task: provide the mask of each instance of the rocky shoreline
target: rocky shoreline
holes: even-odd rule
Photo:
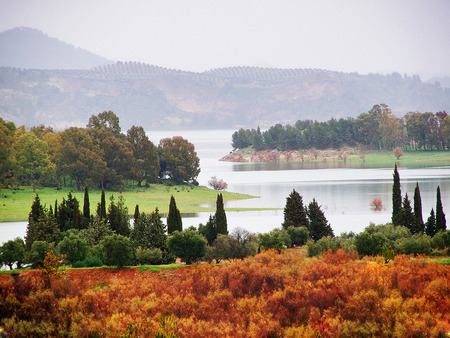
[[[234,162],[298,162],[315,160],[330,161],[346,161],[347,158],[354,157],[358,157],[364,160],[365,154],[360,149],[347,147],[349,148],[319,150],[315,149],[301,150],[295,150],[283,151],[275,149],[258,151],[246,149],[234,151],[227,155],[222,157],[219,161]]]

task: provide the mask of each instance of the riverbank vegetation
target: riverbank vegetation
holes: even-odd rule
[[[293,125],[285,125],[278,124],[261,133],[260,129],[241,129],[232,134],[232,145],[235,150],[251,147],[256,151],[271,150],[288,151],[299,150],[308,151],[314,156],[315,151],[327,149],[339,150],[347,147],[360,149],[360,156],[369,150],[387,150],[391,151],[397,147],[404,150],[449,150],[450,144],[450,118],[445,111],[434,113],[409,112],[402,118],[393,115],[389,107],[385,104],[376,105],[366,113],[362,113],[356,118],[334,119],[324,122],[313,121],[309,120],[303,121],[299,120]],[[346,151],[342,150],[340,156],[346,156]]]

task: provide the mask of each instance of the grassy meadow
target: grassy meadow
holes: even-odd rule
[[[177,206],[181,213],[214,212],[218,191],[200,186],[191,187],[186,185],[172,186],[158,184],[156,185],[151,185],[147,188],[137,188],[124,190],[122,194],[125,199],[125,203],[131,216],[134,212],[135,206],[138,205],[141,212],[150,213],[157,207],[161,215],[168,213],[170,198],[172,194],[175,198]],[[21,187],[17,190],[5,189],[0,189],[0,222],[26,221],[35,195],[31,187]],[[66,199],[69,192],[80,202],[80,211],[83,207],[84,193],[69,188],[65,188],[58,190],[55,188],[37,188],[36,193],[38,194],[42,204],[47,206],[54,205],[56,199],[60,204],[64,198]],[[100,201],[101,194],[101,190],[91,190],[89,193],[91,214],[95,214],[97,205]],[[222,191],[224,201],[231,200],[254,198],[253,196]],[[113,194],[116,202],[121,193],[118,191],[105,191],[107,206],[109,205],[110,198]],[[237,211],[245,209],[227,209],[227,211]]]

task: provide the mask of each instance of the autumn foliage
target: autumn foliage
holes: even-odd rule
[[[450,332],[450,266],[398,254],[388,265],[382,257],[360,259],[339,249],[336,253],[327,252],[318,258],[307,258],[301,249],[290,249],[279,254],[275,251],[265,251],[253,257],[219,266],[202,264],[175,269],[164,269],[157,273],[135,269],[69,269],[63,277],[52,281],[50,288],[46,288],[38,271],[22,272],[19,276],[0,275],[0,327],[9,336],[156,336],[203,337],[229,336],[234,337],[260,337],[275,336],[294,337],[379,336],[383,337],[444,336]]]

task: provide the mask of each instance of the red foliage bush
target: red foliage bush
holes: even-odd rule
[[[274,251],[265,251],[254,257],[219,266],[204,264],[153,273],[136,269],[86,269],[68,270],[65,276],[53,282],[46,289],[41,274],[31,271],[22,272],[19,276],[0,275],[0,326],[8,336],[152,336],[173,333],[179,336],[246,336],[253,337],[276,336],[387,336],[431,336],[446,335],[450,329],[450,266],[399,255],[387,266],[382,258],[360,260],[342,250],[326,252],[318,258],[307,258],[302,250],[286,250],[280,254]]]

